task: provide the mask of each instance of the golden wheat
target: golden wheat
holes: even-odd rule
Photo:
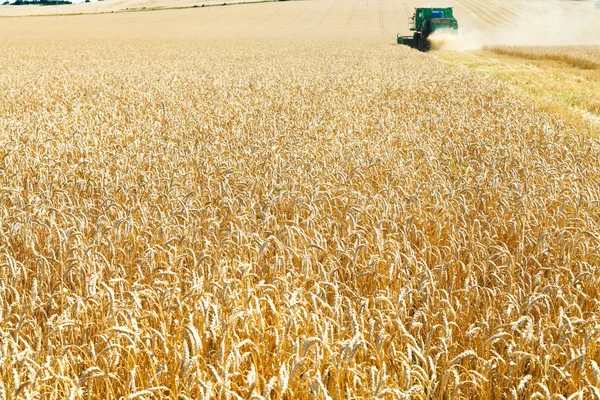
[[[549,398],[554,395],[588,397],[599,396],[600,324],[600,142],[573,131],[551,115],[536,112],[503,85],[467,71],[449,68],[430,57],[376,40],[288,39],[133,39],[118,41],[46,38],[1,42],[0,117],[0,392],[2,398],[324,398]]]

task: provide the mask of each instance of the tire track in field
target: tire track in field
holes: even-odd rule
[[[394,25],[396,28],[399,21],[402,21],[401,15],[401,11],[400,9],[397,1],[393,1],[392,4],[392,13],[395,22]]]
[[[498,6],[504,9],[511,14],[511,18],[518,16],[521,12],[522,14],[523,9],[522,7],[518,7],[513,4],[507,3],[498,3]]]
[[[410,20],[412,16],[412,13],[411,13],[406,1],[407,0],[402,0],[402,4],[404,11],[405,15],[405,19],[404,20],[406,24],[405,28],[403,25],[402,29],[410,29],[410,24],[411,26]]]
[[[496,20],[498,24],[504,24],[514,22],[514,18],[511,14],[509,10],[501,2],[495,1],[491,3],[488,12],[492,13]]]
[[[379,6],[378,4],[379,11],[378,9],[379,17],[379,28],[382,33],[387,34],[387,32],[385,28],[384,21],[383,4],[383,0],[379,0]]]
[[[406,0],[403,0],[402,3],[405,13],[407,18],[410,18],[411,16],[410,10],[406,2]]]
[[[288,24],[290,26],[294,25],[296,22],[300,17],[302,15],[307,11],[307,7],[306,6],[302,8],[296,15]]]
[[[465,2],[460,0],[456,0],[457,4],[459,4],[462,8],[466,10],[473,16],[477,19],[478,19],[486,25],[491,26],[493,26],[493,22],[490,22],[490,19],[486,16],[488,15],[481,15],[480,11],[478,10],[476,6],[469,2]]]
[[[331,10],[333,2],[334,1],[330,0],[329,5],[327,9],[323,15],[320,19],[317,24],[317,26],[321,26],[329,14]]]
[[[518,26],[523,24],[523,21],[526,21],[530,19],[534,19],[538,17],[538,13],[536,10],[535,5],[531,4],[523,4],[519,5],[509,1],[504,2],[498,1],[496,2],[498,7],[504,10],[503,14],[505,17],[505,24],[509,25]]]
[[[480,2],[468,0],[465,2],[470,3],[474,12],[482,18],[487,15],[487,20],[491,25],[496,26],[504,24],[511,24],[515,23],[515,15],[511,14],[510,10],[502,3],[498,1],[491,1],[482,5]]]
[[[347,20],[346,19],[345,27],[349,27],[349,26],[351,23],[355,13],[358,3],[361,0],[356,0],[351,10]]]
[[[456,0],[456,3],[466,10],[470,12],[470,13],[481,21],[490,26],[495,26],[495,21],[493,17],[489,15],[486,11],[483,11],[475,4],[470,1]]]
[[[277,7],[273,7],[273,10],[266,15],[266,16],[260,23],[261,26],[268,22],[279,10],[279,8]]]

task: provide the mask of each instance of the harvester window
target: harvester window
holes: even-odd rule
[[[432,18],[444,18],[443,12],[441,11],[433,11],[432,14]]]

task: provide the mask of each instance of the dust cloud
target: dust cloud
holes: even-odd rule
[[[486,28],[465,26],[459,21],[459,32],[444,30],[436,31],[430,37],[431,44],[433,49],[455,50],[460,51],[476,50],[491,45],[526,45],[537,46],[596,45],[600,44],[600,0],[586,0],[582,1],[570,0],[548,0],[532,2],[520,10],[517,14],[507,14],[502,16],[505,22],[498,26]]]

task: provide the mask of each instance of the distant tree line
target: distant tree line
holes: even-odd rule
[[[17,0],[12,3],[10,3],[7,1],[3,4],[7,5],[9,4],[15,5],[61,5],[72,4],[72,2],[68,0]]]

